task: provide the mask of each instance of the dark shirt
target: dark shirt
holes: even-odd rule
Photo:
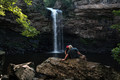
[[[78,49],[76,48],[71,48],[71,49],[67,51],[68,57],[69,58],[79,58],[80,55],[76,52],[78,52]]]
[[[69,50],[69,48],[66,48],[66,54]]]

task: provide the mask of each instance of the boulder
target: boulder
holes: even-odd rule
[[[102,65],[100,63],[90,62],[80,59],[76,58],[78,59],[69,59],[65,61],[61,61],[61,59],[59,58],[51,57],[49,58],[41,64],[36,67],[36,71],[40,74],[44,75],[44,79],[42,80],[47,80],[45,79],[50,80],[119,80],[120,78],[120,74],[114,71],[111,67]]]
[[[33,79],[35,75],[34,64],[31,62],[29,62],[27,63],[15,65],[16,64],[10,64],[8,68],[8,72],[9,78],[11,80],[32,80]]]

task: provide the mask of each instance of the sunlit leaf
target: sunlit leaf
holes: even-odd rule
[[[0,15],[5,16],[5,11],[4,11],[0,9]]]

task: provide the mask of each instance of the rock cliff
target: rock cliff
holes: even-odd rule
[[[120,19],[120,17],[118,16],[114,16],[112,12],[114,10],[119,10],[120,8],[120,1],[118,0],[72,0],[72,4],[73,3],[71,7],[72,7],[71,10],[65,9],[63,8],[63,10],[69,13],[67,14],[63,14],[67,16],[66,17],[64,20],[64,36],[65,44],[72,44],[80,49],[80,51],[94,53],[92,52],[99,53],[110,53],[112,48],[116,46],[116,43],[118,43],[120,38],[120,33],[116,30],[110,28],[110,26],[114,24],[118,24]],[[72,40],[69,38],[72,37]],[[62,6],[61,8],[59,9],[62,9]]]
[[[118,0],[71,0],[71,3],[68,4],[68,6],[63,4],[61,1],[62,0],[57,0],[55,4],[54,8],[59,8],[63,10],[64,18],[63,22],[64,26],[64,41],[65,45],[72,44],[82,51],[85,52],[106,53],[107,51],[111,51],[111,49],[115,46],[117,42],[119,42],[120,35],[117,34],[119,34],[118,31],[111,29],[110,26],[114,24],[119,23],[120,17],[115,17],[112,12],[113,10],[117,10],[120,9],[120,5],[119,7],[120,1]],[[50,12],[46,11],[45,6],[43,0],[33,0],[32,4],[34,5],[30,6],[25,5],[23,1],[21,0],[19,0],[17,4],[20,8],[22,8],[24,13],[28,15],[28,17],[31,21],[32,26],[36,27],[36,28],[42,33],[35,38],[33,39],[24,38],[24,40],[22,36],[15,32],[20,32],[22,29],[19,24],[15,21],[16,16],[13,16],[13,14],[9,12],[7,12],[6,17],[4,17],[0,16],[0,29],[1,33],[0,38],[1,36],[0,45],[1,43],[0,47],[4,48],[5,51],[13,50],[11,51],[19,50],[22,52],[24,52],[26,50],[35,50],[36,47],[38,51],[43,49],[44,50],[49,51],[51,50],[52,46],[52,22],[51,24],[52,20],[50,18]],[[50,50],[44,46],[47,44],[50,48]],[[19,42],[14,42],[13,40],[17,40]],[[22,46],[22,44],[23,43],[26,45]],[[17,37],[15,36],[20,35]],[[49,19],[48,17],[49,15]]]
[[[111,29],[110,26],[114,24],[119,22],[119,16],[115,17],[112,12],[113,10],[117,10],[120,9],[120,1],[114,0],[73,0],[74,6],[73,12],[74,14],[72,17],[74,16],[74,18],[69,18],[71,19],[66,20],[65,27],[66,32],[67,32],[78,35],[79,36],[85,38],[104,39],[116,39],[118,36],[117,31]]]

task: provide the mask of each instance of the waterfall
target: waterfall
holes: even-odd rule
[[[53,40],[54,38],[53,42],[54,44],[53,43],[54,47],[53,53],[59,53],[63,52],[63,27],[61,22],[62,18],[62,11],[57,9],[50,8],[46,8],[51,11],[51,15],[53,19],[53,33],[54,35]]]

